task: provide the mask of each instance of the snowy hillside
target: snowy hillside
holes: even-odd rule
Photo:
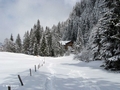
[[[22,54],[17,54],[4,52],[0,52],[0,90],[7,90],[8,85],[11,86],[11,90],[120,90],[120,77],[119,73],[115,73],[106,71],[99,67],[102,63],[102,61],[96,61],[88,63],[83,62],[79,61],[73,60],[73,55],[55,58],[49,57],[42,57],[30,56]],[[21,86],[19,81],[17,77],[18,73],[20,75],[24,85],[25,86]],[[38,65],[40,63],[41,66],[39,70],[38,68],[36,73],[34,70],[34,65]],[[32,70],[32,76],[29,75],[29,71],[30,67]],[[42,67],[42,65],[45,59],[45,63]]]
[[[66,25],[64,25],[64,29],[62,26],[60,30],[64,32],[64,34],[62,34],[62,38],[65,40],[70,40],[75,41],[75,45],[74,45],[76,50],[74,51],[78,51],[80,53],[84,53],[84,54],[78,54],[82,56],[78,56],[80,59],[80,61],[82,57],[86,57],[84,51],[86,51],[86,56],[87,58],[83,60],[105,60],[106,64],[105,69],[110,70],[120,70],[120,30],[120,26],[118,25],[120,21],[120,1],[118,0],[81,0],[81,2],[76,3],[70,16],[66,22]]]

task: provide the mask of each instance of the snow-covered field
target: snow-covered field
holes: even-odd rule
[[[100,67],[99,67],[102,63],[102,61],[96,61],[88,63],[83,62],[75,60],[73,60],[73,55],[55,58],[49,57],[42,57],[30,56],[22,54],[17,54],[4,52],[0,52],[0,90],[8,90],[7,87],[10,86],[11,86],[11,90],[120,90],[120,73],[110,72],[111,71],[106,71]],[[19,81],[17,75],[20,75],[22,80],[24,84],[24,86],[21,86]],[[36,73],[34,70],[34,65],[38,65],[40,63],[41,66],[39,70],[38,68]],[[32,70],[32,76],[29,75],[29,71],[30,67]],[[42,65],[45,59],[45,63],[42,67]]]

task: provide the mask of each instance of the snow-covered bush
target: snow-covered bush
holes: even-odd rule
[[[4,52],[5,51],[12,52],[16,52],[15,47],[15,43],[9,39],[5,39],[3,47]]]
[[[85,49],[82,50],[84,51],[80,51],[82,52],[77,55],[74,57],[82,61],[88,62],[92,60],[92,56],[90,51]]]

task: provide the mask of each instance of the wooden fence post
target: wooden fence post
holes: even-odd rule
[[[11,90],[11,88],[12,87],[8,86],[8,90]]]
[[[30,76],[32,76],[32,73],[30,68]]]
[[[35,73],[36,71],[36,64],[35,66]]]
[[[20,76],[19,74],[18,77],[18,78],[21,84],[22,87],[24,85]]]

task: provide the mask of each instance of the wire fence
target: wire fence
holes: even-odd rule
[[[17,90],[21,87],[25,85],[24,84],[23,80],[26,80],[27,78],[32,76],[36,74],[33,72],[37,72],[38,68],[39,70],[41,66],[42,67],[45,63],[45,60],[46,59],[42,60],[42,64],[39,63],[38,65],[34,65],[34,68],[30,69],[32,68],[29,69],[26,75],[20,75],[16,76],[16,78],[14,80],[10,81],[12,83],[7,85],[3,85],[1,86],[9,89],[7,90]],[[15,85],[12,84],[13,82],[14,84]],[[16,81],[17,81],[17,82],[16,83]]]

